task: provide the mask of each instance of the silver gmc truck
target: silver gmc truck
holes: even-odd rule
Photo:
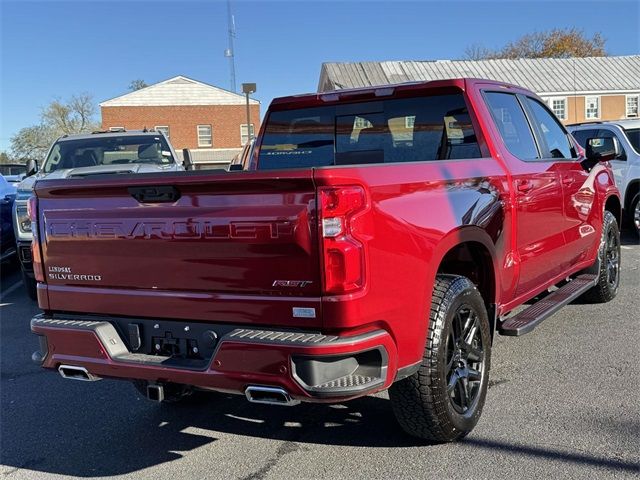
[[[30,298],[36,300],[36,286],[31,259],[31,245],[32,237],[31,224],[27,210],[27,202],[37,181],[43,179],[79,178],[105,174],[129,174],[184,170],[183,165],[176,162],[177,157],[173,148],[162,132],[142,130],[138,131],[94,132],[96,133],[63,136],[56,140],[51,147],[41,168],[31,159],[27,164],[27,176],[18,186],[13,212],[14,229],[24,285]]]

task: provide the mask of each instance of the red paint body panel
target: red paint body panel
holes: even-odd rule
[[[349,335],[379,328],[387,333],[382,344],[390,359],[384,388],[392,382],[397,371],[422,360],[434,281],[446,253],[461,243],[471,242],[488,252],[495,284],[486,304],[495,305],[495,315],[504,315],[535,295],[596,261],[605,199],[617,195],[609,166],[603,163],[586,172],[580,161],[522,161],[512,155],[503,143],[482,93],[488,89],[534,96],[524,89],[495,82],[459,79],[416,84],[274,99],[269,111],[369,100],[388,93],[398,98],[454,89],[463,92],[483,158],[232,173],[178,173],[39,182],[37,186],[40,237],[46,282],[37,288],[41,307],[50,312],[73,312],[146,318],[319,330],[326,334]],[[223,367],[199,372],[118,363],[101,354],[97,338],[43,329],[36,332],[47,336],[52,349],[43,366],[53,369],[63,361],[84,366],[95,375],[169,381],[238,392],[251,383],[281,386],[298,397],[310,397],[290,376],[279,371],[298,349],[224,342],[215,357]],[[362,186],[368,203],[351,226],[362,244],[365,277],[364,286],[353,294],[323,295],[322,225],[316,197],[319,187]],[[127,189],[172,184],[182,195],[175,203],[140,204]],[[305,350],[308,354],[344,353],[372,345],[345,345],[337,349]],[[269,112],[256,143],[252,163],[255,168]],[[294,308],[304,308],[308,316],[294,315]]]

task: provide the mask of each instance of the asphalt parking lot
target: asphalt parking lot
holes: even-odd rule
[[[622,256],[623,272],[620,294],[612,303],[601,305],[571,305],[543,323],[534,333],[519,338],[497,337],[493,352],[490,388],[481,421],[465,442],[427,447],[404,435],[396,425],[386,394],[364,398],[342,405],[302,405],[290,408],[261,406],[247,403],[242,396],[208,395],[187,405],[159,406],[140,397],[128,383],[109,380],[91,383],[65,381],[56,374],[39,369],[29,360],[38,343],[29,330],[29,320],[38,310],[18,286],[19,271],[3,264],[0,316],[1,415],[0,419],[1,475],[13,479],[42,479],[74,477],[168,479],[384,478],[638,478],[640,474],[640,369],[637,362],[640,355],[640,246],[634,238],[624,236]]]

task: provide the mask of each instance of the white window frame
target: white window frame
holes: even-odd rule
[[[625,95],[625,117],[628,118],[639,118],[640,116],[640,94],[631,94],[629,95]],[[630,115],[629,112],[629,108],[628,99],[631,98],[635,98],[636,100],[636,111],[635,115]]]
[[[566,95],[565,97],[549,97],[546,103],[552,112],[558,119],[563,120],[567,120],[568,116],[568,103]],[[565,115],[559,116],[556,112],[553,106],[553,101],[562,101],[564,104],[563,110]]]
[[[167,139],[171,138],[170,137],[170,127],[167,125],[158,125],[153,128],[158,132],[163,132]]]
[[[247,127],[247,124],[240,124],[240,137],[241,145],[244,146],[248,142],[250,138],[255,138],[255,124],[251,123],[250,131]],[[245,135],[243,135],[243,128],[245,128],[247,132],[247,134],[246,134],[247,139],[243,141],[243,138]],[[251,135],[248,134],[251,133]]]
[[[415,115],[410,115],[412,116],[405,116],[405,129],[412,130],[414,129],[415,123]]]
[[[197,134],[197,139],[199,148],[213,147],[213,128],[211,124],[200,124],[196,126]],[[209,135],[202,135],[200,131],[201,127],[209,128]],[[207,137],[209,138],[208,143],[202,140]]]
[[[114,127],[109,127],[109,131],[112,132],[118,132],[125,131],[125,128],[120,126],[112,126]]]
[[[588,120],[600,119],[601,117],[601,96],[585,96],[585,119]],[[588,104],[594,99],[596,99],[597,105],[596,116],[589,116],[588,113]]]

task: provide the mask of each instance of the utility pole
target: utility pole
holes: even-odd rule
[[[234,40],[236,35],[235,26],[235,22],[234,17],[232,13],[231,6],[231,0],[227,0],[228,26],[228,47],[224,53],[225,57],[229,58],[230,70],[230,90],[236,93],[236,77],[235,68],[234,45]]]
[[[256,92],[256,83],[242,83],[242,90],[246,97],[246,103],[247,125],[247,138],[249,143],[253,138],[253,133],[251,129],[250,110],[250,100],[249,95]]]

